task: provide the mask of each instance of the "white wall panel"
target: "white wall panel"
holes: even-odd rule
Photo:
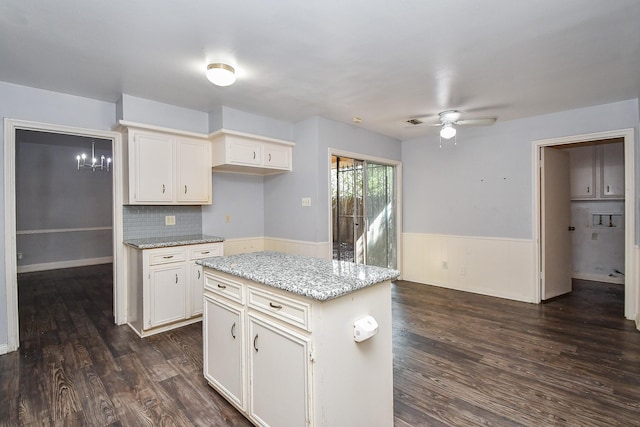
[[[533,242],[529,240],[455,236],[412,233],[403,233],[404,262],[402,269],[403,279],[410,281],[526,302],[533,302],[535,297]]]

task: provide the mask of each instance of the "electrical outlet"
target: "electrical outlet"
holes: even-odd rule
[[[176,219],[174,215],[170,215],[172,216],[165,216],[165,225],[169,226],[170,225],[175,225],[176,223]]]
[[[22,260],[23,256],[22,252],[18,252],[17,254],[17,258],[18,260]]]
[[[230,223],[231,217],[231,216],[227,214],[225,217],[225,223]]]
[[[307,198],[302,198],[302,206],[305,207],[310,207],[311,205],[311,198]]]

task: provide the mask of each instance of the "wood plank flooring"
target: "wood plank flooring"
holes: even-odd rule
[[[542,305],[527,304],[401,281],[393,285],[394,351],[394,401],[396,426],[532,426],[555,425],[578,426],[640,426],[640,334],[631,322],[623,319],[623,286],[577,281],[573,294]],[[0,426],[251,426],[248,421],[206,384],[202,376],[201,327],[199,323],[141,340],[128,327],[113,325],[111,265],[104,265],[19,275],[19,299],[21,346],[19,351],[0,356]]]

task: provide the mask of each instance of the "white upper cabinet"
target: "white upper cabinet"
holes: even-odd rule
[[[623,142],[607,142],[592,145],[567,148],[570,156],[571,198],[575,200],[588,199],[624,199],[624,147]]]
[[[602,182],[601,189],[601,197],[606,198],[624,198],[624,147],[622,142],[606,144],[602,145],[601,168],[601,178]]]
[[[120,121],[121,127],[125,129],[128,148],[128,169],[125,175],[128,176],[128,204],[163,205],[203,205],[212,203],[211,150],[211,142],[203,135],[189,133]]]
[[[570,159],[570,177],[571,197],[576,199],[579,198],[594,198],[596,194],[595,187],[595,146],[584,146],[569,149]]]
[[[227,130],[220,130],[210,135],[212,143],[212,166],[214,171],[220,171],[262,175],[266,175],[285,172],[292,170],[292,147],[296,144],[292,142]]]

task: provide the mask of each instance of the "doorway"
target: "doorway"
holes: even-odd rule
[[[333,259],[389,268],[398,268],[398,218],[397,175],[396,166],[378,161],[356,158],[352,156],[333,154],[331,158],[331,206]]]
[[[534,234],[537,238],[536,265],[536,287],[537,303],[545,299],[545,283],[556,280],[554,271],[547,271],[545,263],[546,250],[545,246],[550,237],[545,237],[546,229],[544,213],[544,178],[545,170],[542,159],[544,151],[550,147],[559,148],[578,147],[574,144],[583,144],[592,141],[604,141],[618,138],[623,141],[624,151],[624,197],[627,201],[632,200],[635,193],[634,186],[635,167],[634,162],[634,133],[632,128],[618,131],[603,132],[537,141],[534,141],[533,147],[536,164],[534,168],[534,182],[536,189],[534,193]],[[635,320],[638,310],[637,298],[638,294],[638,285],[634,280],[635,266],[633,258],[633,252],[635,236],[635,208],[634,203],[624,203],[624,220],[623,218],[624,234],[624,272],[620,272],[627,278],[625,282],[625,317]],[[569,231],[563,231],[569,240]],[[560,274],[566,273],[561,270]]]
[[[18,302],[17,293],[17,250],[16,227],[16,132],[24,131],[46,132],[56,134],[63,134],[81,137],[105,139],[110,142],[113,155],[112,191],[113,199],[111,206],[113,222],[111,237],[113,248],[113,304],[114,320],[116,324],[122,324],[126,322],[126,295],[124,275],[125,270],[124,261],[122,210],[123,198],[122,190],[123,174],[122,162],[123,158],[123,148],[121,134],[117,132],[94,130],[10,119],[5,119],[4,124],[5,133],[4,138],[4,176],[5,182],[4,189],[5,211],[4,221],[5,239],[5,279],[7,310],[7,352],[15,351],[19,346]]]

